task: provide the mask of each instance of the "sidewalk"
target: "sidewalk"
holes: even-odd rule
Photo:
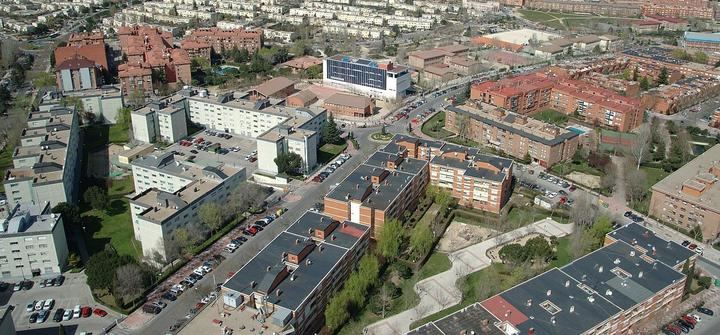
[[[569,224],[561,224],[548,218],[504,234],[457,251],[447,255],[452,263],[451,269],[418,282],[414,288],[420,298],[419,304],[415,307],[377,322],[366,327],[366,334],[382,335],[403,334],[409,331],[410,324],[425,317],[457,304],[462,300],[462,293],[456,285],[457,280],[471,273],[481,270],[490,265],[492,261],[487,255],[487,250],[522,236],[532,233],[561,237],[571,233],[573,226]]]

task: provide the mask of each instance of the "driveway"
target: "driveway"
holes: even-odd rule
[[[420,298],[419,304],[415,307],[370,325],[366,329],[368,334],[380,335],[403,334],[409,331],[410,324],[415,321],[459,303],[462,298],[462,294],[456,284],[459,279],[471,273],[481,270],[490,265],[492,261],[487,255],[487,250],[530,233],[537,233],[549,236],[566,236],[572,232],[572,224],[561,224],[551,219],[545,219],[529,225],[451,253],[448,257],[452,263],[451,269],[416,283],[415,290]]]
[[[15,306],[12,315],[15,327],[19,331],[34,329],[42,329],[59,325],[51,319],[58,308],[71,309],[76,305],[103,308],[109,314],[103,318],[93,315],[87,318],[75,319],[61,322],[64,326],[75,325],[78,333],[82,331],[100,333],[107,326],[120,317],[118,313],[114,312],[95,302],[91,295],[90,289],[86,284],[86,276],[82,273],[75,274],[67,273],[65,283],[59,287],[41,287],[37,281],[31,290],[12,292],[12,287],[7,291],[2,293],[3,303],[7,300],[7,304]],[[48,299],[55,299],[55,305],[50,312],[48,320],[43,323],[29,324],[29,317],[31,313],[26,311],[26,305],[30,302]]]

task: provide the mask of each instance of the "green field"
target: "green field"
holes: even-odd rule
[[[655,184],[670,174],[663,170],[658,168],[654,168],[646,167],[641,166],[640,169],[645,172],[646,176],[646,192],[644,200],[640,202],[633,204],[633,209],[639,212],[646,214],[648,213],[651,194],[650,188]]]
[[[334,159],[338,155],[344,151],[347,147],[347,143],[343,143],[342,145],[328,144],[330,143],[322,145],[318,151],[318,163],[323,164],[328,162]]]
[[[572,256],[569,249],[570,243],[569,237],[563,237],[558,239],[557,251],[556,252],[555,259],[550,262],[551,267],[561,267],[567,264],[572,260]]]
[[[445,122],[445,112],[438,112],[425,122],[422,124],[421,129],[422,133],[429,136],[434,138],[443,139],[453,135],[453,132],[448,131],[444,128]]]
[[[585,15],[569,13],[549,12],[524,9],[517,10],[525,19],[542,24],[548,27],[560,30],[575,30],[581,28],[591,28],[598,23],[615,23],[620,19]]]
[[[548,109],[535,114],[530,116],[533,118],[541,121],[559,126],[561,126],[565,124],[569,118],[568,116],[552,109]]]
[[[139,259],[142,255],[140,244],[134,240],[134,236],[128,200],[123,196],[132,192],[134,188],[132,177],[128,177],[120,180],[113,180],[111,185],[108,190],[108,200],[109,204],[108,209],[104,210],[91,209],[82,213],[82,223],[85,229],[86,239],[89,254],[93,254],[103,250],[106,244],[110,243],[115,248],[119,254],[128,255]]]
[[[433,252],[426,262],[422,267],[418,273],[419,280],[425,279],[435,275],[446,271],[450,269],[452,265],[446,253],[437,252]]]

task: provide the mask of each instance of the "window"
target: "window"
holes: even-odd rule
[[[49,246],[46,244],[39,244],[39,248],[46,248]]]

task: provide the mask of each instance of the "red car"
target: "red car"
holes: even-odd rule
[[[81,311],[81,315],[83,318],[87,318],[88,317],[92,314],[92,310],[91,308],[86,306],[87,307],[82,307]]]
[[[318,183],[323,181],[324,177],[323,179],[322,177],[318,175],[319,176],[315,176],[312,180],[314,182],[318,182]]]
[[[108,313],[105,311],[99,308],[95,308],[97,309],[94,309],[93,314],[100,317],[104,317],[107,316]]]
[[[693,325],[693,326],[697,324],[697,320],[694,319],[694,318],[687,315],[685,315],[681,317],[681,319]]]

